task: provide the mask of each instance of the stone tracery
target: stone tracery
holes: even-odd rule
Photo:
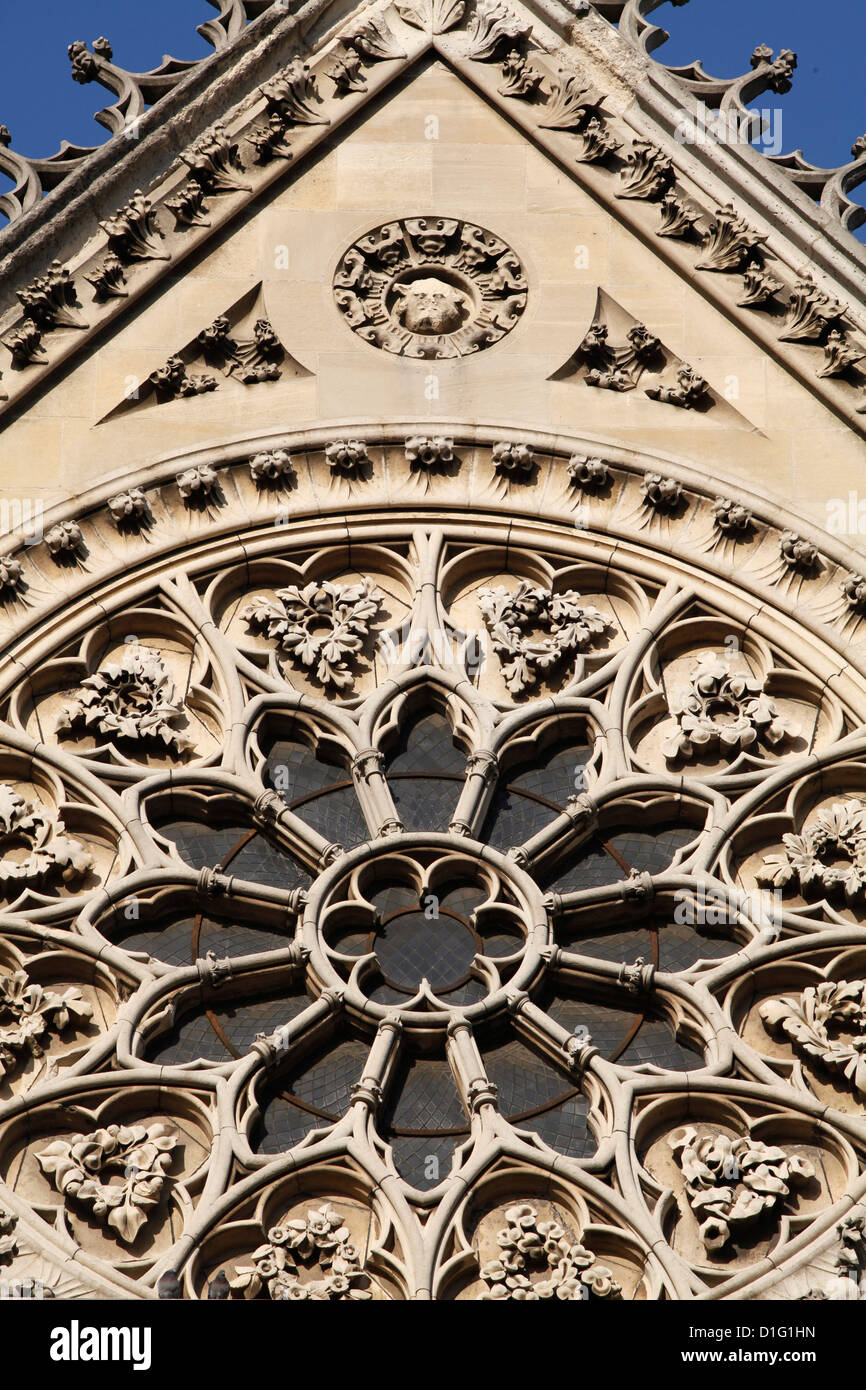
[[[61,1203],[108,1280],[121,1278],[125,1249],[138,1252],[146,1291],[177,1266],[187,1297],[204,1296],[223,1269],[229,1297],[283,1299],[401,1298],[431,1284],[440,1298],[676,1297],[746,1275],[754,1249],[785,1256],[783,1215],[803,1223],[856,1188],[861,1136],[859,1051],[844,1035],[857,1007],[856,962],[815,1000],[839,999],[839,1011],[797,1019],[794,996],[761,1012],[761,1031],[740,1035],[739,981],[772,964],[760,891],[764,859],[789,849],[786,817],[742,811],[783,768],[795,831],[841,813],[819,808],[793,729],[809,726],[809,757],[833,761],[836,740],[863,712],[813,679],[794,650],[784,651],[785,683],[766,686],[783,634],[768,612],[740,638],[736,675],[729,662],[731,624],[693,566],[688,581],[654,557],[599,566],[596,551],[525,543],[513,528],[507,548],[496,516],[469,531],[442,517],[443,537],[396,516],[346,553],[338,539],[313,551],[279,528],[241,565],[183,560],[130,618],[143,638],[105,661],[103,635],[81,648],[90,677],[33,673],[36,708],[54,709],[34,791],[9,788],[9,869],[35,894],[45,926],[21,921],[25,899],[9,901],[27,957],[0,963],[17,1026],[38,1016],[30,1052],[13,1042],[7,1076],[25,1097],[33,1137],[0,1120],[0,1194],[31,1204],[27,1239]],[[56,804],[109,891],[26,874],[28,815],[50,845]],[[829,931],[857,940],[858,894],[799,905],[788,892],[774,908],[795,951]],[[177,767],[159,749],[172,736],[184,641],[194,650],[185,696],[211,719],[214,743]],[[673,691],[695,688],[719,745],[671,771],[664,737],[682,715]],[[459,470],[468,447],[452,428],[438,436],[403,432],[388,450],[395,476],[412,485],[411,453],[432,449],[428,497],[441,485],[438,458]],[[82,1073],[108,1059],[137,1077],[116,1114],[117,1073],[109,1070],[74,1135],[56,1116],[77,1092],[66,1058]],[[608,461],[572,451],[555,461],[565,497],[578,485],[590,508],[620,475]],[[846,1081],[851,1108],[825,1136],[810,1076],[789,1068],[804,1055]],[[701,505],[700,537],[716,513],[681,482],[652,473],[631,478],[623,514],[639,518],[660,481],[676,484],[675,525]],[[80,716],[111,743],[140,727],[135,758],[105,759],[61,726],[81,722],[59,688],[93,694]],[[702,1106],[695,1159],[681,1168],[670,1142],[682,1073]],[[448,1205],[464,1185],[446,1236],[419,1245],[413,1210]],[[225,1155],[258,1204],[240,1209],[229,1178],[202,1204],[205,1174]],[[745,1175],[740,1193],[709,1164],[721,1136]],[[255,458],[304,462],[297,442],[285,441],[237,460],[245,479]],[[647,1206],[641,1219],[615,1195],[612,1173],[631,1173]],[[674,1224],[659,1228],[653,1192],[665,1183],[683,1195]],[[489,441],[491,488],[496,450],[528,450],[536,468],[549,466],[540,440]],[[632,1118],[624,1136],[610,1130],[611,1098],[629,1094]],[[553,1165],[568,1186],[565,1207],[542,1211]],[[170,1113],[154,1117],[147,1072],[161,1076]],[[7,708],[19,737],[35,717],[19,694]],[[779,1085],[769,1087],[754,1057],[773,1045]],[[220,1093],[231,1119],[213,1132],[207,1101]],[[718,1225],[690,1245],[688,1210]],[[742,1077],[735,1123],[727,1090],[735,1057]],[[108,870],[108,828],[131,841]],[[55,934],[63,937],[65,969],[46,974]],[[357,441],[375,479],[383,446]],[[126,1150],[138,1156],[121,1183],[108,1176]],[[473,1213],[489,1181],[493,1227]],[[861,788],[854,773],[839,773],[851,808]],[[324,441],[315,463],[328,487],[332,460]],[[859,853],[855,822],[832,842]],[[807,1152],[797,1142],[805,1116],[818,1128]],[[193,1235],[180,1257],[167,1221]],[[292,1194],[282,1185],[286,1160],[302,1176]],[[395,1208],[382,1196],[385,1175],[402,1195]],[[72,791],[73,768],[100,770]],[[277,515],[280,489],[260,488]]]

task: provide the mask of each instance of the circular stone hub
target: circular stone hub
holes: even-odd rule
[[[506,991],[529,989],[539,980],[546,964],[542,949],[553,940],[541,889],[514,860],[474,841],[445,833],[404,833],[357,847],[331,864],[310,888],[303,924],[304,941],[310,952],[310,973],[316,986],[340,990],[349,1008],[368,1017],[383,1017],[397,1010],[408,1027],[440,1027],[457,1017],[482,1018],[506,1008]]]

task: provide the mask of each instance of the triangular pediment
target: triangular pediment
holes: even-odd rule
[[[752,432],[768,487],[788,492],[795,450],[834,431],[844,468],[865,429],[860,306],[835,294],[783,233],[747,204],[721,157],[711,170],[626,99],[616,66],[573,26],[567,35],[550,28],[528,6],[420,0],[413,4],[367,7],[333,25],[304,56],[273,66],[273,50],[260,54],[261,78],[244,101],[209,111],[215,119],[146,188],[109,209],[110,187],[99,189],[106,214],[75,254],[18,288],[19,307],[2,320],[0,427],[12,459],[58,416],[86,477],[96,444],[113,451],[133,414],[144,427],[141,454],[199,435],[204,421],[228,435],[239,416],[268,428],[289,412],[293,421],[460,413],[543,424],[575,424],[724,462],[727,429]],[[406,326],[432,282],[440,271],[458,321],[439,335]],[[621,369],[637,331],[659,345],[656,359]],[[227,319],[231,351],[217,359],[213,328]],[[270,361],[256,353],[256,325],[273,333]],[[135,430],[122,441],[136,456]]]

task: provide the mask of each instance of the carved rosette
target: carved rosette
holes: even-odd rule
[[[661,745],[665,757],[672,761],[722,753],[730,757],[762,741],[774,748],[798,735],[799,726],[779,713],[774,703],[765,692],[764,683],[739,672],[732,672],[727,663],[708,653],[699,663],[690,679],[688,688],[679,694],[672,703],[671,711],[676,721],[676,731]]]
[[[614,625],[596,607],[582,603],[580,594],[572,590],[556,593],[522,581],[514,592],[501,586],[479,590],[479,603],[493,647],[502,661],[502,673],[508,689],[517,695],[538,683],[542,673],[559,666],[602,640]]]
[[[349,587],[325,582],[308,584],[302,589],[296,586],[277,591],[273,600],[259,599],[246,609],[244,617],[252,630],[264,632],[286,658],[315,672],[315,678],[321,685],[345,688],[352,685],[351,662],[369,637],[380,606],[381,597],[370,581]]]
[[[765,867],[759,871],[759,882],[784,890],[794,886],[802,890],[820,889],[832,895],[843,895],[847,901],[862,900],[866,895],[866,802],[854,798],[819,809],[812,823],[799,834],[784,834],[782,854],[765,856]]]
[[[338,265],[333,284],[335,301],[352,329],[370,343],[394,354],[426,359],[447,358],[472,354],[497,342],[515,327],[526,306],[527,284],[521,262],[504,241],[484,229],[455,218],[429,216],[404,219],[378,227],[350,247]]]

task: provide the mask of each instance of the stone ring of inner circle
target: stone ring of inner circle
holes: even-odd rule
[[[339,990],[349,1011],[378,1021],[399,1012],[406,1025],[419,1027],[444,1026],[456,1018],[477,1022],[505,1009],[511,994],[532,988],[547,964],[544,949],[552,944],[552,930],[542,891],[533,878],[510,857],[469,837],[458,839],[445,832],[391,834],[385,840],[365,843],[338,857],[315,881],[309,891],[302,924],[302,941],[308,950],[311,975],[320,989]],[[432,851],[441,857],[454,856],[455,860],[473,860],[496,871],[513,895],[523,921],[526,934],[519,963],[508,981],[471,1005],[455,1005],[443,1010],[413,1010],[373,1001],[337,971],[322,936],[321,923],[328,905],[346,900],[335,895],[337,888],[358,868],[378,858],[404,857],[411,862],[417,853]]]

